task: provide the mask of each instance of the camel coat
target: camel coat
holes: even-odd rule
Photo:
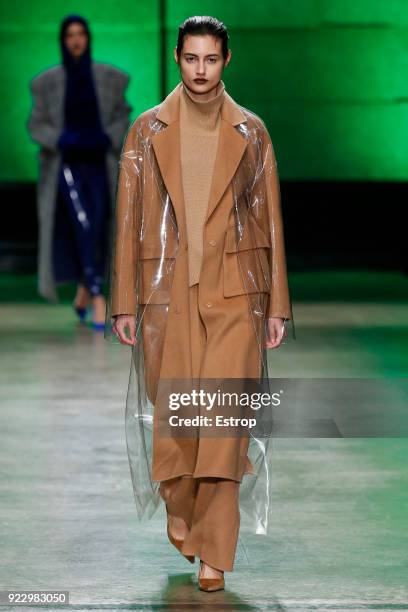
[[[226,92],[221,111],[221,124],[214,174],[203,232],[203,255],[199,286],[189,288],[186,223],[180,162],[179,83],[161,104],[140,115],[129,129],[122,151],[116,202],[114,246],[112,257],[108,317],[130,313],[137,317],[138,338],[132,353],[138,378],[138,403],[145,388],[148,402],[156,405],[161,380],[183,379],[258,378],[265,373],[265,330],[268,317],[293,318],[288,288],[278,179],[273,149],[266,127],[260,118],[237,104]],[[158,416],[154,411],[151,480],[157,482],[185,474],[196,476],[215,476],[242,481],[243,475],[256,473],[248,455],[248,439],[232,437],[164,438],[157,434]],[[135,410],[140,415],[143,407]]]

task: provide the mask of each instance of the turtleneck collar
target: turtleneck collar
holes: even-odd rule
[[[223,81],[221,80],[218,84],[215,97],[205,101],[194,99],[190,90],[185,85],[183,81],[181,85],[181,93],[185,107],[189,114],[198,124],[211,128],[215,127],[219,114],[220,109],[224,99],[225,86]]]

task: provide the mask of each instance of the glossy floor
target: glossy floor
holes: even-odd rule
[[[209,594],[197,590],[196,570],[167,542],[163,507],[148,524],[137,521],[129,473],[124,434],[124,405],[129,371],[130,349],[105,342],[101,333],[77,325],[69,305],[50,306],[37,303],[10,303],[0,306],[1,362],[0,527],[1,552],[0,589],[68,590],[74,609],[115,609],[313,610],[408,609],[408,444],[406,438],[375,439],[275,438],[272,466],[274,501],[270,510],[271,536],[241,534],[234,573],[226,573],[226,591]],[[404,303],[295,303],[297,341],[268,354],[273,376],[324,377],[406,377],[408,312]]]

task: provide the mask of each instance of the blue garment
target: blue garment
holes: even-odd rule
[[[72,14],[63,21],[60,32],[60,43],[66,75],[66,82],[64,112],[64,129],[58,141],[62,156],[62,163],[59,171],[56,214],[54,228],[54,239],[53,262],[55,282],[75,281],[84,283],[92,295],[102,294],[102,283],[107,274],[107,247],[110,205],[105,153],[111,142],[109,137],[103,130],[91,67],[90,44],[90,32],[86,21],[81,17]],[[81,23],[88,35],[88,47],[79,58],[74,58],[66,47],[64,40],[66,29],[74,22]]]
[[[107,260],[108,236],[106,220],[109,214],[108,184],[104,167],[99,164],[79,163],[73,164],[63,163],[60,168],[58,184],[57,209],[55,221],[54,244],[54,275],[56,282],[76,281],[85,284],[93,296],[102,294],[102,284],[107,273],[106,264]]]

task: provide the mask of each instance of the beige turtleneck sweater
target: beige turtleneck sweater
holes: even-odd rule
[[[189,268],[189,286],[198,284],[203,251],[203,227],[207,211],[216,155],[218,146],[219,132],[221,118],[220,109],[224,99],[225,84],[220,80],[215,97],[207,101],[197,101],[182,82],[180,94],[180,124],[181,166],[186,218]]]

